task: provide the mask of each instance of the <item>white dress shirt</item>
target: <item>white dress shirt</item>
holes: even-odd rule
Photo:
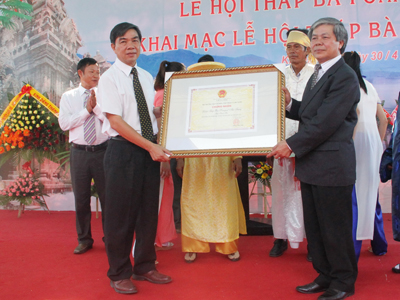
[[[84,103],[86,97],[85,93],[86,89],[79,84],[79,87],[64,93],[61,98],[60,105],[59,119],[58,119],[61,129],[65,131],[69,130],[69,142],[81,145],[89,145],[84,139],[84,132],[83,125],[85,121],[90,115],[85,106]],[[98,103],[92,111],[95,115],[96,139],[92,145],[97,145],[107,141],[109,137],[102,133],[102,124],[105,118]],[[92,89],[97,93],[96,88]]]
[[[338,55],[338,56],[321,64],[321,68],[318,73],[317,80],[316,82],[318,82],[321,78],[334,64],[340,60],[342,56],[340,55]],[[292,105],[292,101],[290,101],[290,103],[286,106],[286,110],[289,111],[290,111]],[[301,100],[294,98],[291,94],[291,98],[293,98],[300,101]]]
[[[321,68],[318,73],[317,82],[318,82],[323,75],[337,62],[341,59],[341,57],[343,56],[339,55],[338,56],[321,64]]]
[[[139,115],[133,85],[133,76],[131,73],[132,67],[124,63],[117,58],[115,62],[101,77],[98,86],[98,96],[97,98],[102,108],[103,114],[108,113],[121,116],[125,122],[140,134],[141,134],[141,129]],[[153,113],[153,105],[155,92],[153,85],[153,78],[148,72],[136,65],[135,67],[137,70],[139,78],[146,101],[153,128],[154,135],[158,133],[157,121]],[[107,118],[106,118],[103,124],[103,132],[111,136],[116,136],[120,134],[112,128]]]
[[[305,88],[309,79],[314,73],[314,66],[310,64],[306,64],[300,72],[296,74],[291,65],[287,66],[285,70],[286,87],[289,91],[292,98],[301,101],[302,99]],[[298,130],[298,125],[299,121],[293,120],[286,117],[285,124],[286,122],[285,130],[286,132],[285,137],[287,138],[295,134]]]

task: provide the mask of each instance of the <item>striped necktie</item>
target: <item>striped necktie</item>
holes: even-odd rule
[[[312,79],[311,88],[312,90],[315,85],[316,85],[318,77],[318,73],[321,68],[321,65],[320,64],[316,64],[314,68],[314,71]]]
[[[146,100],[139,80],[138,75],[136,68],[132,68],[131,74],[133,74],[133,84],[134,88],[135,96],[137,103],[138,110],[142,136],[148,140],[153,141],[155,138],[153,130],[152,123],[150,117]]]
[[[93,110],[90,115],[85,121],[83,125],[84,133],[84,140],[90,145],[96,140],[96,136],[95,117]],[[86,105],[90,95],[90,90],[85,90],[85,95],[84,108],[86,108]]]

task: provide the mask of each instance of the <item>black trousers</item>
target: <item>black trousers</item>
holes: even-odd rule
[[[149,153],[145,150],[127,141],[120,141],[111,139],[105,155],[104,164],[106,179],[106,195],[105,236],[106,250],[110,267],[107,274],[110,279],[114,281],[131,278],[132,273],[140,275],[155,269],[156,254],[154,245],[157,228],[160,175],[160,163],[153,161]],[[134,257],[134,266],[133,271],[130,256],[133,242],[134,232],[136,236],[136,243]]]
[[[304,220],[307,239],[314,269],[320,274],[315,280],[317,284],[347,292],[354,291],[354,286],[358,273],[357,264],[352,236],[352,192],[353,186],[334,187],[318,186],[308,184],[301,182],[301,188],[303,204]]]
[[[178,174],[176,168],[177,164],[177,160],[174,158],[170,160],[171,173],[173,178],[174,189],[173,206],[174,221],[176,229],[181,229],[181,198],[182,183],[182,179]]]
[[[95,152],[88,152],[84,150],[73,148],[71,148],[70,155],[70,169],[72,185],[75,199],[76,222],[76,226],[78,237],[78,242],[85,244],[93,244],[93,240],[91,232],[91,185],[92,179],[94,180],[99,197],[102,213],[102,219],[103,229],[104,231],[105,199],[105,176],[103,164],[106,149],[102,149]]]

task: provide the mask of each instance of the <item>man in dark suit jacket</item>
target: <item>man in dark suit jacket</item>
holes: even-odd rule
[[[287,117],[300,121],[298,133],[276,145],[268,156],[277,158],[288,157],[293,151],[296,157],[295,173],[301,184],[306,234],[308,239],[310,253],[313,259],[313,267],[320,274],[312,283],[295,288],[302,293],[317,293],[325,291],[318,299],[343,299],[354,294],[354,286],[357,275],[357,265],[352,238],[352,191],[356,176],[355,171],[355,152],[352,137],[357,120],[356,107],[360,97],[358,82],[355,73],[345,64],[340,54],[344,52],[348,37],[346,30],[341,22],[333,18],[322,18],[314,23],[310,29],[311,49],[318,62],[316,68],[320,70],[310,78],[301,102],[291,99],[288,91],[284,88],[287,107]]]

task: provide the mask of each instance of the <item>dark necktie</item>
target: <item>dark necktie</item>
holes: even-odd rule
[[[318,77],[318,73],[321,68],[321,65],[320,64],[316,64],[314,68],[314,70],[311,86],[311,90],[316,85]]]
[[[133,83],[136,101],[137,101],[137,104],[139,116],[142,136],[148,140],[153,141],[154,139],[154,134],[152,124],[150,117],[146,100],[139,80],[136,68],[132,68],[131,74],[133,74]]]
[[[88,118],[85,121],[83,125],[84,131],[84,139],[90,146],[96,139],[96,133],[95,120],[95,116],[93,112],[92,112]],[[86,105],[90,95],[90,90],[86,90],[85,93],[84,108],[86,108]]]

